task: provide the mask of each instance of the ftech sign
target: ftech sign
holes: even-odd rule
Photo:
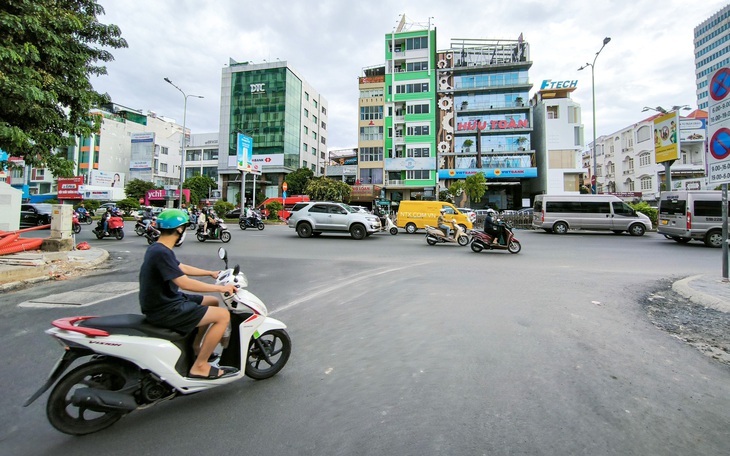
[[[478,121],[460,122],[457,125],[457,131],[482,130],[495,130],[518,129],[523,129],[530,128],[529,121],[528,119],[523,119],[516,121],[513,119],[505,120]]]
[[[576,88],[577,86],[578,80],[554,81],[550,79],[545,79],[547,80],[543,80],[541,85],[540,90],[553,89],[561,89]]]
[[[265,87],[265,83],[258,83],[256,84],[250,84],[250,90],[252,94],[260,93],[264,93],[266,92]]]

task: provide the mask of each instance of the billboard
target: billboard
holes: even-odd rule
[[[679,124],[679,111],[673,111],[659,117],[654,120],[654,137],[656,164],[679,159],[679,155],[680,151],[679,144],[678,128]]]
[[[155,148],[154,142],[155,140],[155,133],[131,133],[131,140],[130,179],[138,179],[149,182],[153,181],[153,168]]]
[[[125,182],[125,173],[120,173],[108,172],[96,170],[91,170],[89,186],[123,188],[124,188]]]
[[[689,142],[703,142],[706,138],[706,119],[680,119],[680,143]]]
[[[261,174],[261,167],[254,167],[252,162],[253,150],[253,138],[240,133],[237,133],[237,170],[247,173]]]

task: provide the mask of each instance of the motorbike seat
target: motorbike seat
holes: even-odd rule
[[[78,326],[93,328],[106,331],[111,334],[150,337],[173,341],[185,339],[188,335],[174,330],[153,325],[146,321],[146,316],[138,314],[120,314],[87,319],[79,322]]]

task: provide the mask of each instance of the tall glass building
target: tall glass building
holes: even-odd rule
[[[284,61],[257,64],[231,61],[222,71],[220,130],[219,177],[224,199],[230,202],[238,202],[241,189],[245,188],[247,204],[254,204],[254,176],[257,194],[263,194],[267,197],[280,197],[286,175],[302,167],[311,169],[316,177],[323,175],[327,150],[327,101],[292,68]],[[253,164],[261,167],[262,173],[259,177],[252,174],[243,175],[237,168],[237,133],[253,137]],[[246,183],[242,186],[241,178],[246,178]]]
[[[697,104],[699,109],[708,110],[708,96],[707,77],[718,69],[730,65],[730,5],[728,5],[694,28],[694,46]]]

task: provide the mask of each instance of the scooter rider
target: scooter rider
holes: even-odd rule
[[[113,215],[112,213],[112,209],[111,207],[107,207],[106,212],[103,214],[101,219],[102,227],[104,235],[109,236],[108,229],[108,219]]]
[[[152,210],[152,206],[146,206],[146,207],[142,214],[142,221],[146,228],[147,227],[148,227],[154,216],[153,215]]]
[[[502,239],[503,233],[503,223],[498,220],[498,216],[495,210],[490,208],[487,211],[484,224],[484,232],[488,234],[493,237],[493,243],[496,244]]]
[[[438,228],[442,229],[446,234],[447,238],[451,239],[451,227],[445,223],[447,223],[447,222],[445,218],[445,214],[446,210],[443,208],[440,209],[440,214],[437,220]]]
[[[78,214],[79,218],[84,218],[84,219],[88,216],[88,212],[85,207],[84,203],[82,202],[76,210],[77,214]]]
[[[181,209],[170,209],[162,212],[157,218],[157,224],[161,233],[158,241],[148,247],[139,275],[140,290],[139,295],[141,309],[150,323],[184,333],[189,333],[197,327],[199,332],[194,345],[197,357],[187,377],[202,379],[214,379],[237,371],[236,369],[223,367],[219,369],[209,364],[209,358],[222,338],[230,320],[229,312],[223,307],[218,307],[219,301],[215,296],[190,295],[180,292],[180,288],[195,292],[207,292],[236,293],[236,288],[233,284],[219,285],[211,284],[190,278],[189,276],[203,276],[218,277],[220,271],[210,271],[179,263],[173,251],[173,247],[184,234],[188,221],[188,216]]]

